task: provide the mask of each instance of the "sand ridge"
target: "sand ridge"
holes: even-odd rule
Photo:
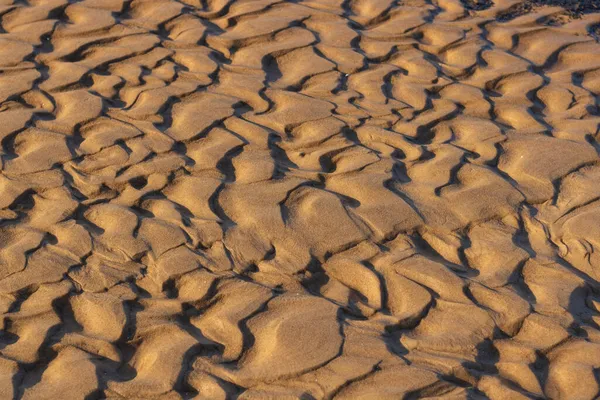
[[[22,399],[401,399],[594,399],[600,394],[600,240],[600,104],[600,19],[593,2],[554,1],[546,8],[538,1],[502,0],[80,0],[7,0],[0,2],[0,305],[3,315],[0,337],[0,397]]]

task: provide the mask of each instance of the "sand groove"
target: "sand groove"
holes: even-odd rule
[[[13,0],[0,4],[0,306],[3,316],[0,338],[0,397],[23,399],[178,399],[183,398],[396,399],[400,398],[593,399],[600,395],[600,103],[600,15],[596,3],[559,1],[481,0]]]

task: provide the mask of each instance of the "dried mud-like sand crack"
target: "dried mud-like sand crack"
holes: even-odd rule
[[[600,18],[596,1],[444,0],[81,0],[7,0],[0,4],[0,306],[3,316],[0,338],[0,398],[33,399],[403,399],[593,399],[599,395],[600,341],[600,160],[599,156]]]

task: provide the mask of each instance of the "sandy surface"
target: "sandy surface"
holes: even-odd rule
[[[600,16],[597,1],[549,1],[558,7],[543,7],[543,1],[462,0],[239,0],[3,0],[0,9],[0,131],[2,171],[0,178],[0,306],[3,316],[0,338],[0,398],[30,399],[332,399],[593,399],[600,393],[600,137]]]

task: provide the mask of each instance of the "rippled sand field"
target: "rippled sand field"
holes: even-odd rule
[[[0,399],[36,399],[521,399],[590,400],[600,395],[600,13],[600,1],[523,0],[2,0],[0,10],[0,306],[3,316],[0,337]]]

